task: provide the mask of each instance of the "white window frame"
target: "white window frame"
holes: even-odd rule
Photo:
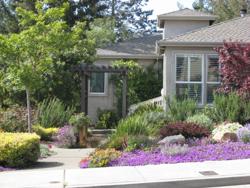
[[[212,54],[206,54],[206,69],[205,73],[206,73],[204,86],[205,86],[206,95],[205,96],[206,100],[206,104],[212,105],[211,104],[213,103],[208,103],[207,98],[207,93],[208,95],[207,90],[207,85],[210,84],[215,85],[219,85],[221,84],[221,80],[219,76],[219,80],[218,82],[214,82],[208,81],[208,68],[209,64],[208,59],[209,61],[209,56],[217,56],[219,59],[218,55],[219,57],[219,55],[215,53],[210,53]],[[219,64],[219,71],[221,68],[221,64]]]
[[[204,60],[204,56],[203,54],[199,54],[183,53],[176,53],[175,56],[175,86],[176,88],[176,84],[201,84],[201,103],[197,104],[200,105],[204,105],[204,80],[205,76],[204,75],[205,71]],[[177,57],[188,57],[188,81],[177,81]],[[201,59],[202,66],[201,75],[201,81],[190,81],[190,70],[191,65],[190,58],[192,57],[200,57]]]
[[[90,80],[91,78],[88,79],[88,86],[89,84],[88,90],[89,96],[101,96],[99,97],[103,96],[107,96],[108,88],[108,73],[104,73],[104,92],[91,92],[90,89],[91,85],[90,84]],[[93,73],[95,73],[94,71]]]

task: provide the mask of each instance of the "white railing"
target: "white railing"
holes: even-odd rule
[[[139,106],[149,104],[153,104],[157,106],[163,107],[163,97],[161,96],[156,98],[155,98],[145,101],[135,104],[131,105],[129,108],[129,114],[133,113]]]

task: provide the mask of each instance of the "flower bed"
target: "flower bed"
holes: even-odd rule
[[[159,150],[153,151],[148,151],[150,152],[138,150],[133,152],[126,152],[122,154],[122,156],[117,159],[110,162],[109,166],[138,166],[147,165],[154,164],[152,165],[159,164],[172,164],[177,163],[196,162],[211,161],[228,160],[245,159],[250,158],[250,144],[246,144],[239,142],[235,143],[228,143],[210,144],[208,145],[191,147],[187,153],[174,156],[170,156],[162,154]]]

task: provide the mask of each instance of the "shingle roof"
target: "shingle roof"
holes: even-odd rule
[[[99,49],[97,49],[97,55],[100,57],[106,58],[110,58],[114,57],[115,58],[119,58],[134,57],[134,58],[138,57],[143,57],[154,58],[158,56],[155,51],[156,47],[156,41],[162,39],[162,35],[160,34],[155,34],[138,38],[137,38],[126,41],[114,44],[105,48]]]
[[[206,17],[210,18],[211,16],[215,18],[217,17],[209,13],[201,12],[203,11],[198,11],[186,8],[184,9],[183,9],[176,11],[172,12],[159,15],[161,18],[161,16],[164,17],[176,17],[183,16],[187,17],[185,16],[198,17]]]
[[[212,21],[216,20],[217,16],[213,15],[209,13],[204,12],[190,9],[187,8],[176,11],[159,15],[158,16],[158,25],[159,27],[163,27],[164,25],[164,21],[169,20],[197,20]]]
[[[229,40],[233,41],[237,41],[250,42],[250,16],[244,16],[246,17],[242,17],[227,21],[212,25],[212,26],[207,27],[192,31],[172,38],[168,38],[160,41],[159,42],[158,44],[163,46],[165,45],[180,44],[184,44],[182,45],[189,43],[196,44],[201,43],[205,44],[206,43],[222,43],[224,40],[229,41]]]

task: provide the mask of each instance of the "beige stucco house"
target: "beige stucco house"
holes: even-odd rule
[[[189,9],[182,9],[182,10],[160,15],[158,17],[158,26],[163,30],[163,34],[144,37],[116,44],[103,49],[98,49],[97,53],[99,60],[95,63],[107,65],[113,61],[119,59],[132,59],[138,61],[141,65],[146,66],[154,64],[160,67],[163,59],[163,85],[162,96],[178,96],[187,95],[196,99],[202,105],[213,102],[213,90],[218,87],[220,83],[218,56],[214,49],[215,47],[222,46],[224,40],[226,40],[250,42],[250,16],[246,15],[238,18],[217,24],[214,24],[216,16],[206,13]],[[96,112],[98,108],[103,109],[114,109],[116,100],[114,94],[113,84],[109,84],[108,75],[93,75],[90,81],[89,104],[89,115],[96,120]],[[97,83],[101,83],[98,87]]]

